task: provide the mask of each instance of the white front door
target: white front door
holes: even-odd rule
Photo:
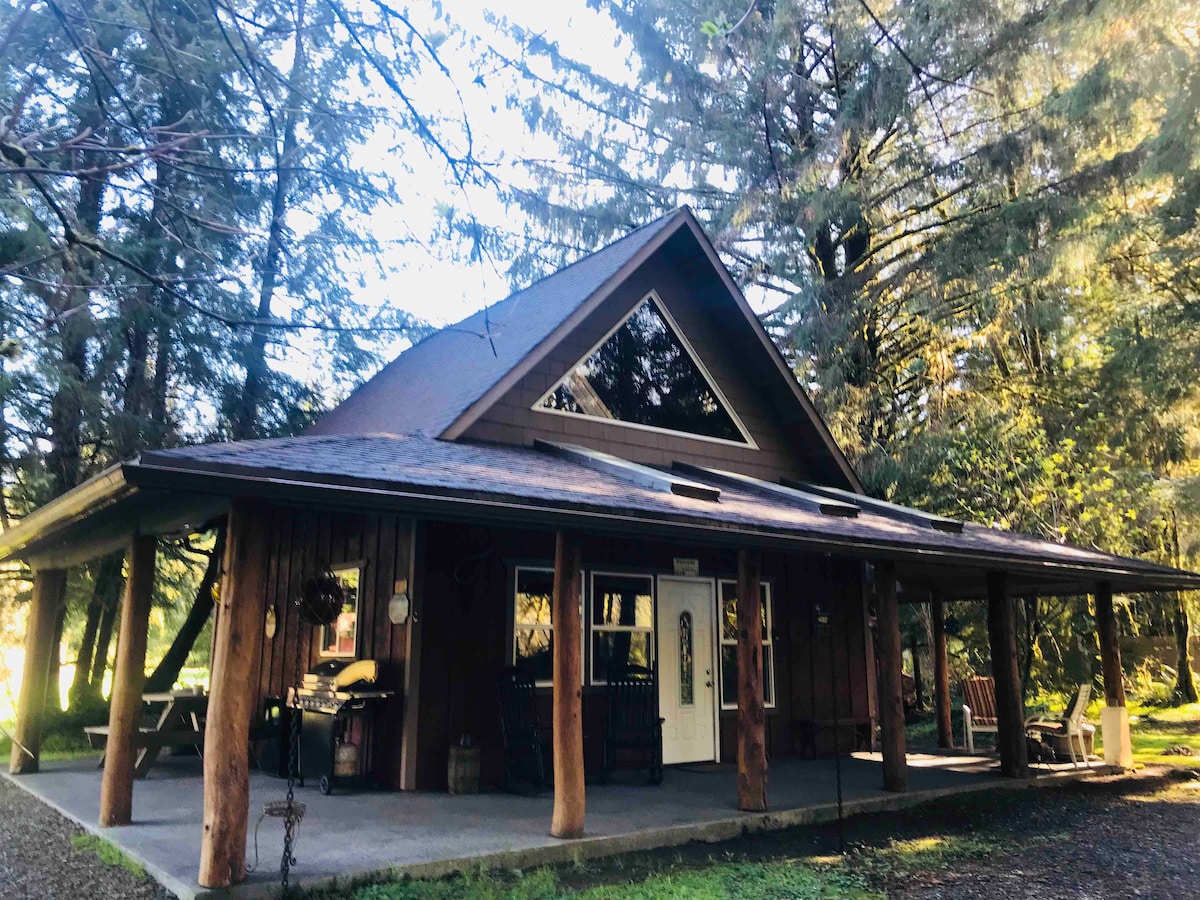
[[[660,577],[658,583],[658,666],[660,698],[660,714],[663,718],[663,763],[668,764],[715,760],[716,756],[713,639],[713,583],[709,580]]]

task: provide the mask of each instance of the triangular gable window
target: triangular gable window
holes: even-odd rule
[[[706,374],[652,293],[615,329],[534,406],[538,409],[754,446],[751,440],[719,391]]]

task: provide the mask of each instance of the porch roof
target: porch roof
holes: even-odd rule
[[[125,534],[195,525],[219,512],[225,497],[248,496],[340,507],[397,509],[425,515],[549,528],[572,527],[610,534],[652,536],[735,547],[756,546],[787,548],[865,559],[892,559],[911,599],[923,588],[938,587],[948,598],[986,596],[986,571],[1008,571],[1014,589],[1066,594],[1090,592],[1097,581],[1109,581],[1118,592],[1200,588],[1200,575],[1147,562],[966,523],[959,533],[929,526],[916,512],[864,503],[856,517],[823,514],[818,508],[726,479],[707,478],[702,470],[689,470],[687,480],[719,487],[719,501],[672,493],[612,470],[531,448],[443,441],[415,435],[312,435],[300,437],[203,445],[143,453],[42,508],[0,537],[0,556],[42,560],[47,566],[75,542],[111,540],[115,549]]]

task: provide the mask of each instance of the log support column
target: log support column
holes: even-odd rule
[[[903,793],[908,790],[906,756],[905,718],[903,702],[902,655],[895,568],[892,562],[878,562],[874,566],[877,603],[877,635],[880,669],[880,711],[884,790]]]
[[[66,571],[61,569],[40,569],[34,575],[33,594],[28,616],[23,671],[17,710],[17,717],[10,760],[10,774],[29,774],[38,772],[42,733],[51,657],[59,649],[53,644],[58,611],[65,599]]]
[[[1106,704],[1101,714],[1101,723],[1105,761],[1108,765],[1131,768],[1133,763],[1128,714],[1126,707],[1119,637],[1113,604],[1111,583],[1101,582],[1096,585],[1094,598],[1095,602],[1097,631],[1100,648],[1103,680]]]
[[[106,827],[130,825],[132,819],[132,799],[135,763],[138,751],[137,740],[141,716],[148,628],[154,582],[156,539],[152,536],[137,535],[133,539],[126,556],[128,573],[118,635],[118,642],[110,701],[110,715],[100,799],[99,825]]]
[[[198,881],[205,889],[230,887],[245,878],[245,857],[249,807],[249,735],[253,712],[252,669],[264,626],[270,519],[268,509],[252,500],[234,500],[229,515],[222,581],[213,640],[213,658],[204,749],[204,797],[202,843]]]
[[[737,686],[737,793],[738,809],[745,811],[766,811],[767,765],[765,743],[765,707],[763,683],[762,636],[761,562],[757,552],[743,550],[738,553],[737,598],[736,602],[738,679]]]
[[[586,803],[582,724],[582,666],[580,589],[581,579],[581,550],[577,536],[560,531],[556,537],[555,567],[551,616],[554,632],[553,665],[553,746],[554,804],[550,834],[563,840],[583,837]]]
[[[997,746],[999,751],[1001,774],[1008,777],[1020,778],[1028,776],[1028,756],[1024,725],[1023,695],[1018,664],[1015,622],[1015,607],[1008,591],[1007,576],[1002,572],[989,572],[987,577],[988,591],[988,628],[994,680],[997,715]]]
[[[945,626],[945,604],[940,592],[935,590],[931,594],[931,608],[934,674],[934,692],[937,723],[937,739],[939,748],[953,748],[951,716],[950,688]]]

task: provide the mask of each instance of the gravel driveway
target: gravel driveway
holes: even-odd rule
[[[148,877],[138,877],[120,866],[103,863],[93,849],[73,846],[71,838],[84,832],[60,814],[19,789],[5,779],[0,778],[0,896],[6,900],[88,898],[117,898],[121,900],[163,900],[174,896]]]

